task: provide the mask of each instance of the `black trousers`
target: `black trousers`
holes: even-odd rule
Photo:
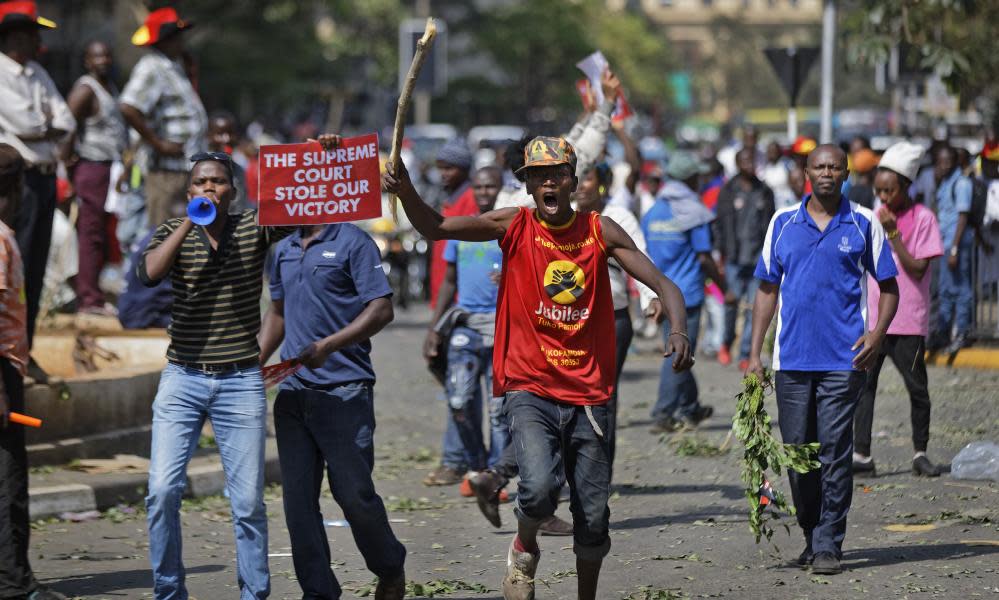
[[[924,356],[925,350],[923,337],[918,335],[887,335],[874,368],[867,374],[866,385],[856,410],[855,419],[855,452],[870,457],[874,404],[879,376],[886,358],[890,357],[902,376],[904,384],[909,394],[911,409],[912,439],[915,452],[925,452],[928,444],[931,406],[928,390],[928,380]]]
[[[6,428],[0,428],[0,599],[21,598],[33,591],[38,586],[31,569],[28,558],[29,533],[28,469],[25,443],[24,426],[9,423]],[[0,356],[0,366],[9,410],[23,413],[24,405],[23,378],[9,359]]]
[[[53,219],[56,202],[56,176],[52,174],[42,174],[36,167],[25,170],[24,185],[24,193],[15,222],[15,233],[24,266],[25,289],[27,304],[27,331],[30,348],[33,339],[51,240]]]

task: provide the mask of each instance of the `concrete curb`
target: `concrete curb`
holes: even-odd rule
[[[999,369],[999,348],[982,348],[973,347],[960,350],[957,354],[952,355],[937,353],[926,353],[926,365],[959,368],[986,369]]]
[[[32,520],[51,517],[67,512],[103,511],[120,504],[131,504],[143,501],[147,491],[148,473],[130,473],[126,474],[109,474],[86,476],[88,483],[64,483],[29,487],[29,515]],[[189,465],[187,487],[184,497],[193,498],[222,494],[225,486],[225,476],[217,454],[212,461]],[[277,454],[272,444],[268,444],[268,450],[264,472],[265,484],[280,483],[281,477]]]

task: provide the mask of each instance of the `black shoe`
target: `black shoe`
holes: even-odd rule
[[[813,557],[812,564],[812,573],[822,575],[835,575],[842,572],[842,568],[840,560],[833,554],[829,552],[819,552]]]
[[[569,536],[573,535],[573,525],[553,515],[541,524],[538,531],[541,535],[552,536]]]
[[[924,455],[921,455],[913,459],[912,466],[912,472],[914,476],[935,477],[940,476],[941,472],[939,467],[935,465]]]
[[[713,415],[713,406],[701,405],[690,415],[687,415],[681,418],[682,423],[685,429],[696,429],[698,425]]]
[[[493,470],[485,470],[468,479],[469,483],[475,495],[479,509],[488,521],[495,527],[501,527],[501,520],[499,512],[499,493],[508,482]]]
[[[387,578],[379,578],[374,595],[375,600],[400,600],[405,597],[406,587],[406,580],[404,571],[395,576]]]
[[[810,546],[806,546],[806,547],[797,558],[792,561],[792,565],[804,568],[812,564],[814,556],[812,550]]]
[[[672,417],[662,417],[655,422],[650,429],[650,433],[655,434],[671,433],[677,431],[682,428],[682,424]]]
[[[852,463],[852,470],[854,475],[858,477],[876,477],[876,470],[875,461],[872,459],[865,462],[854,459]]]

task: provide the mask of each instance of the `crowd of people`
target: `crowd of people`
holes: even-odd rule
[[[441,145],[434,160],[435,185],[412,164],[383,165],[382,191],[399,198],[410,226],[433,243],[428,278],[431,311],[422,353],[439,384],[444,423],[440,464],[422,480],[427,486],[457,486],[499,528],[501,503],[513,501],[518,531],[510,543],[502,594],[509,600],[531,599],[540,555],[539,535],[573,535],[580,598],[596,598],[601,565],[610,548],[608,504],[615,454],[619,380],[636,333],[662,335],[663,359],[651,433],[665,435],[698,428],[715,410],[700,401],[693,364],[696,349],[719,365],[766,377],[762,356],[769,337],[782,438],[789,443],[819,442],[821,469],[789,477],[805,548],[796,562],[818,574],[838,574],[854,475],[875,475],[871,433],[878,378],[886,357],[900,370],[912,404],[913,474],[934,477],[941,471],[927,456],[930,416],[925,350],[956,353],[969,342],[974,312],[974,253],[991,256],[999,223],[999,142],[990,134],[977,161],[942,141],[928,149],[903,140],[878,153],[860,136],[843,148],[802,137],[785,147],[746,125],[739,144],[672,149],[664,158],[644,159],[625,122],[613,118],[622,83],[609,68],[600,80],[602,95],[563,136],[527,135],[497,152],[496,164],[478,165],[462,138]],[[302,368],[281,383],[273,410],[283,482],[283,499],[297,580],[307,598],[340,598],[319,502],[324,471],[368,567],[378,578],[376,599],[404,597],[406,549],[395,536],[373,482],[375,411],[371,338],[393,320],[393,294],[379,249],[364,229],[349,223],[295,227],[260,227],[254,209],[257,166],[230,112],[205,112],[184,40],[190,25],[171,7],[151,12],[131,40],[147,49],[120,92],[109,76],[114,57],[107,42],[91,41],[81,57],[85,71],[64,100],[39,62],[40,30],[55,27],[29,2],[0,2],[0,487],[0,597],[48,600],[63,596],[38,584],[28,562],[27,462],[23,429],[7,424],[7,412],[24,410],[24,386],[49,379],[30,356],[61,197],[75,198],[78,265],[74,277],[76,311],[118,318],[124,327],[168,327],[167,363],[153,405],[152,445],[146,506],[155,598],[186,598],[179,509],[189,462],[206,419],[214,428],[230,497],[241,598],[266,598],[270,592],[263,482],[267,405],[262,367],[275,355]],[[123,248],[131,254],[117,306],[101,286],[101,270]],[[188,200],[207,196],[217,207],[215,220],[198,226],[186,214]],[[571,522],[554,515],[567,484]],[[330,151],[342,143],[338,134],[322,134],[314,140]],[[260,315],[265,282],[270,306]]]

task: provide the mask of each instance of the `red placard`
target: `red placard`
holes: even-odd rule
[[[323,224],[379,218],[382,214],[378,144],[376,133],[350,138],[343,138],[339,147],[326,152],[317,142],[261,146],[259,156],[259,224],[271,226]]]

